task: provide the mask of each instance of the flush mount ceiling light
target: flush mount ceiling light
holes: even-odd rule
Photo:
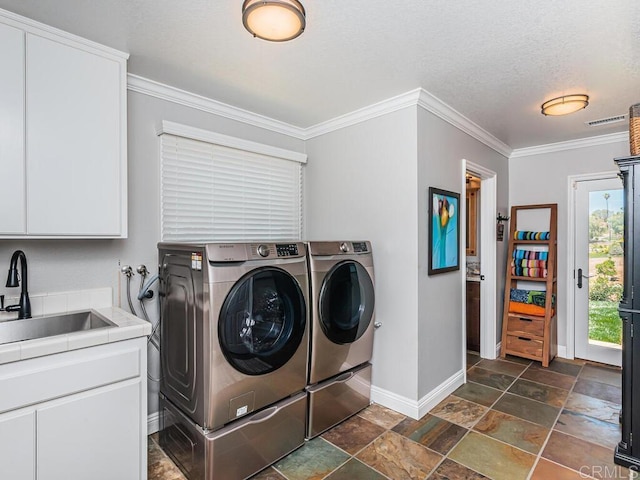
[[[242,15],[244,27],[255,37],[270,41],[279,42],[287,41],[295,38],[302,34],[306,26],[305,9],[299,1],[295,0],[245,0],[242,9]]]
[[[589,103],[589,97],[584,94],[575,94],[558,97],[550,100],[542,104],[541,109],[541,114],[549,116],[559,116],[569,114],[585,108]]]

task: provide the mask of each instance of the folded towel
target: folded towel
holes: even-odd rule
[[[531,268],[538,268],[547,269],[547,262],[544,260],[532,260],[520,259],[516,259],[514,263],[512,260],[512,266],[524,267]]]
[[[518,240],[549,240],[550,236],[550,232],[520,231],[514,231],[514,238]]]
[[[528,277],[543,278],[547,278],[548,274],[548,270],[540,268],[531,268],[511,266],[511,274],[515,276]]]
[[[515,249],[513,252],[513,258],[517,259],[536,260],[541,260],[545,261],[548,260],[548,251],[535,251],[529,250]]]
[[[516,302],[532,304],[537,305],[543,307],[546,305],[546,292],[542,290],[527,290],[523,289],[511,288],[510,291],[510,300]],[[556,299],[555,295],[552,295],[552,306],[555,306],[555,301]]]
[[[545,316],[545,308],[537,305],[533,305],[528,303],[522,303],[518,302],[510,301],[509,306],[509,312],[527,315],[538,316]],[[551,316],[554,312],[552,309]]]

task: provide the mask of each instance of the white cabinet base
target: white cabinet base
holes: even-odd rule
[[[0,479],[23,480],[61,480],[76,479],[109,480],[118,479],[145,480],[147,475],[147,434],[146,336],[123,341],[0,365],[0,390],[2,397],[0,404]]]

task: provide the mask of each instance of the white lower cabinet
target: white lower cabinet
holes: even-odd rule
[[[138,339],[130,340],[8,364],[0,365],[0,390],[6,401],[0,403],[0,437],[0,479],[23,480],[67,480],[72,479],[111,480],[115,479],[146,480],[146,337]]]
[[[0,416],[0,478],[16,480],[35,480],[36,438],[36,414],[34,410],[29,411],[11,412]]]

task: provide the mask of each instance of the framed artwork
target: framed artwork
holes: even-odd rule
[[[430,187],[429,192],[429,257],[428,274],[432,275],[459,270],[460,266],[460,195],[457,193]]]

